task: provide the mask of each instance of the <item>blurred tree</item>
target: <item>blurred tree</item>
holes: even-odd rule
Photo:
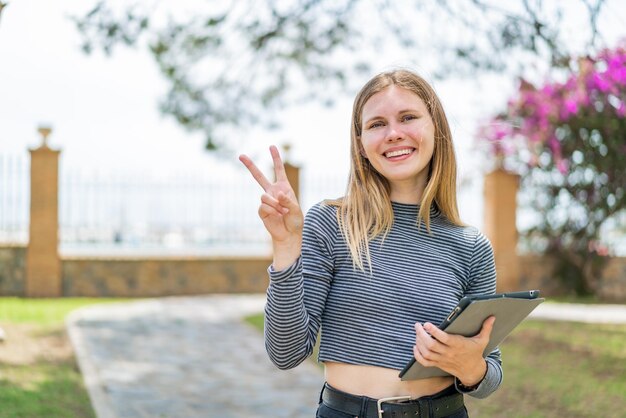
[[[554,256],[557,263],[556,275],[580,296],[596,292],[601,271],[612,249],[601,241],[602,226],[612,223],[615,230],[626,214],[626,44],[616,48],[602,51],[592,57],[570,58],[572,69],[562,81],[547,82],[538,87],[522,79],[516,96],[511,99],[505,112],[495,117],[478,135],[480,141],[488,141],[490,148],[507,169],[519,172],[522,177],[522,203],[536,213],[534,225],[523,234],[533,248]]]
[[[5,8],[8,4],[9,3],[5,3],[1,1],[0,2],[0,18],[1,20],[2,14]]]
[[[362,81],[362,72],[370,72],[368,63],[379,62],[388,50],[398,49],[423,61],[437,59],[436,76],[473,72],[479,70],[501,71],[518,68],[521,61],[537,56],[556,65],[566,65],[569,52],[562,32],[563,8],[579,8],[584,19],[579,32],[585,35],[591,47],[599,42],[598,20],[605,0],[579,0],[565,4],[559,1],[521,0],[502,2],[491,0],[424,1],[354,0],[216,0],[192,3],[191,9],[185,9],[185,2],[155,2],[148,7],[145,2],[128,0],[124,6],[114,8],[111,0],[98,2],[85,16],[73,18],[83,38],[83,49],[87,54],[98,48],[110,55],[116,45],[147,45],[169,85],[169,90],[161,105],[161,110],[189,129],[206,133],[208,149],[233,145],[233,127],[249,126],[259,123],[266,126],[276,125],[271,110],[308,99],[330,104],[341,92],[353,92]]]

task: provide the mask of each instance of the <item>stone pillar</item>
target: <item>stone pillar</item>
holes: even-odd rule
[[[519,186],[519,176],[500,169],[486,175],[484,181],[484,230],[494,249],[497,275],[497,292],[503,292],[520,290],[519,285],[519,261],[517,251],[518,234],[516,225],[517,193]]]
[[[300,173],[300,168],[289,163],[284,163],[285,171],[288,179],[293,189],[297,199],[300,201],[300,176],[299,171]]]
[[[58,297],[62,295],[61,280],[61,265],[58,250],[58,166],[60,151],[50,149],[47,144],[47,136],[52,132],[50,128],[43,127],[38,129],[43,138],[43,143],[39,148],[30,150],[31,158],[30,183],[30,216],[29,239],[26,258],[26,276],[25,297]]]
[[[289,143],[286,143],[281,146],[282,150],[284,164],[285,170],[288,180],[292,187],[294,191],[295,195],[300,203],[300,167],[291,164],[289,161],[291,146]]]

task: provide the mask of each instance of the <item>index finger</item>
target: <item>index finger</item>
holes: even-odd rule
[[[241,154],[238,159],[243,163],[252,175],[257,182],[263,189],[266,193],[271,185],[271,183],[258,168],[248,156]]]
[[[449,339],[449,334],[435,326],[434,324],[430,323],[426,323],[424,327],[427,332],[434,338],[438,341],[444,344],[447,344]]]
[[[270,148],[270,152],[273,160],[275,176],[277,181],[282,180],[287,180],[286,172],[279,152],[276,146],[272,145]]]

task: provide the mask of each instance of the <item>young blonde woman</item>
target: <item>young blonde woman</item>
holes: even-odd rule
[[[293,368],[310,356],[321,326],[319,361],[324,363],[326,383],[322,391],[317,416],[322,418],[365,417],[467,417],[462,395],[484,398],[494,392],[502,382],[500,351],[495,349],[486,359],[483,355],[495,318],[486,319],[479,335],[469,338],[447,334],[436,327],[465,295],[495,293],[496,281],[493,254],[489,241],[476,229],[465,225],[459,219],[456,197],[456,164],[450,129],[440,101],[427,81],[410,71],[398,70],[377,75],[362,88],[354,102],[351,133],[351,171],[346,194],[343,198],[319,203],[310,209],[305,219],[288,180],[278,150],[271,146],[276,181],[269,181],[246,155],[239,157],[263,189],[259,215],[272,238],[273,254],[265,313],[265,342],[270,359],[281,369]],[[452,376],[401,382],[398,373],[413,356],[421,365],[438,367]]]

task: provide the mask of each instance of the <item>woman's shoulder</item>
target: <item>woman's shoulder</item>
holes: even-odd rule
[[[308,211],[306,216],[309,218],[321,220],[335,220],[336,223],[337,213],[342,202],[338,199],[330,200],[332,199],[325,199],[313,205]]]
[[[492,248],[491,244],[488,238],[481,230],[474,226],[467,225],[462,227],[464,236],[467,244],[472,250],[474,256],[483,254],[486,252],[491,252]]]
[[[309,237],[315,237],[329,243],[330,246],[333,246],[339,236],[341,235],[337,215],[339,207],[334,201],[325,200],[315,204],[308,210],[305,218],[304,233],[305,240]]]
[[[489,240],[481,230],[475,226],[467,224],[456,224],[447,219],[445,216],[440,216],[435,219],[437,219],[436,224],[445,232],[455,237],[464,245],[473,248],[477,247],[490,246]]]
[[[321,230],[325,231],[329,234],[336,234],[339,229],[339,224],[337,216],[340,203],[336,200],[324,200],[315,204],[311,207],[308,210],[305,217],[305,227],[313,228],[315,230]]]

